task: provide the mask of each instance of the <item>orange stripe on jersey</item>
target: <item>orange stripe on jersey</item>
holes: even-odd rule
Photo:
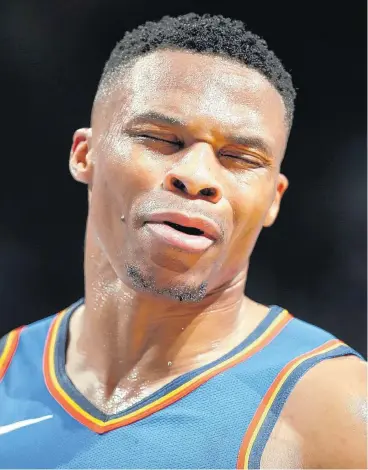
[[[246,432],[239,452],[237,464],[237,469],[248,469],[249,459],[254,443],[271,407],[277,398],[277,397],[285,382],[295,369],[307,360],[335,349],[345,344],[342,341],[335,339],[327,342],[321,346],[307,353],[302,354],[291,361],[282,369],[266,393],[255,414]]]
[[[103,433],[130,424],[146,417],[164,408],[180,399],[216,375],[250,357],[262,349],[275,338],[293,317],[284,309],[272,322],[266,330],[254,341],[238,353],[198,375],[164,396],[124,416],[110,420],[106,422],[96,418],[83,409],[67,394],[58,381],[55,371],[55,347],[58,329],[66,311],[64,311],[56,317],[50,328],[46,344],[44,359],[44,372],[46,384],[51,394],[68,413],[82,424],[97,433]]]
[[[3,351],[0,356],[0,382],[4,377],[6,372],[16,351],[19,342],[20,334],[24,326],[22,326],[10,332],[7,337]]]

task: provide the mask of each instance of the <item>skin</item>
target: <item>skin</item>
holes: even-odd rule
[[[111,86],[98,94],[93,111],[91,128],[78,130],[74,135],[70,159],[71,173],[76,180],[88,185],[89,210],[86,233],[85,260],[85,304],[71,317],[66,371],[76,387],[97,407],[108,414],[118,412],[142,399],[180,375],[215,360],[233,348],[252,332],[269,310],[244,296],[250,256],[261,230],[272,225],[277,217],[281,200],[288,186],[288,180],[280,171],[289,132],[285,118],[285,106],[279,93],[263,76],[241,64],[215,57],[176,51],[160,51],[141,58],[123,72],[117,73]],[[343,366],[351,357],[317,366],[300,381],[284,409],[263,456],[263,467],[271,466],[277,448],[281,466],[293,465],[308,466],[323,461],[304,447],[314,449],[314,434],[300,404],[307,396],[320,422],[324,419],[319,409],[323,404],[313,402],[310,393],[311,381],[322,387],[329,364],[341,364],[346,377],[361,375],[355,360],[352,367]],[[159,242],[150,234],[143,222],[156,210],[179,210],[206,216],[220,225],[221,236],[206,252],[199,254],[184,252]],[[349,398],[340,390],[339,394],[328,393],[328,400],[342,400],[334,409],[334,425],[339,422],[340,407],[356,422],[356,438],[362,442],[361,414],[347,412],[343,402]],[[365,397],[361,386],[356,385],[350,392],[355,397]],[[339,382],[341,375],[337,365],[332,374]],[[362,452],[350,462],[364,462]],[[178,122],[161,121],[157,113]],[[348,469],[350,460],[346,456],[343,467]],[[321,403],[327,392],[321,390]],[[321,450],[325,444],[321,435]]]

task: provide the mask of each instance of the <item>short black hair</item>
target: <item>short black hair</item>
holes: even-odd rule
[[[266,41],[248,30],[242,21],[226,18],[221,15],[213,15],[208,14],[200,15],[192,13],[176,17],[165,16],[157,22],[148,22],[125,34],[122,40],[117,43],[105,65],[100,82],[99,88],[123,65],[133,60],[156,50],[162,49],[191,51],[204,54],[212,54],[240,62],[251,68],[255,69],[268,79],[271,84],[276,88],[283,99],[286,110],[286,118],[290,128],[292,123],[294,111],[294,102],[296,94],[291,77],[273,51],[268,48]]]

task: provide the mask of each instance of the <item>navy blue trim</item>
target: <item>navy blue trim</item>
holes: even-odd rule
[[[361,357],[358,353],[351,348],[345,345],[342,345],[334,350],[333,350],[312,358],[308,359],[303,362],[292,372],[283,385],[273,403],[262,425],[251,450],[248,467],[250,469],[260,469],[261,462],[261,458],[272,431],[290,394],[299,380],[304,376],[307,371],[323,360],[349,355],[353,355]]]
[[[60,385],[69,396],[84,410],[95,418],[105,422],[122,417],[136,411],[162,397],[204,372],[227,360],[248,346],[261,336],[275,319],[284,309],[278,306],[271,306],[267,315],[253,332],[241,343],[227,354],[209,364],[196,369],[177,378],[172,381],[135,405],[130,407],[123,411],[113,415],[107,415],[100,411],[79,392],[68,377],[65,370],[66,348],[69,322],[72,314],[85,300],[81,299],[71,306],[60,323],[57,333],[55,348],[55,354],[54,361],[56,377]]]

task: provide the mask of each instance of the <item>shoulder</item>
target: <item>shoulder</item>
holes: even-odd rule
[[[280,421],[287,422],[292,429],[295,436],[299,437],[301,457],[303,468],[367,468],[367,363],[355,356],[344,356],[323,361],[317,364],[307,372],[296,385],[285,405],[280,417]]]

